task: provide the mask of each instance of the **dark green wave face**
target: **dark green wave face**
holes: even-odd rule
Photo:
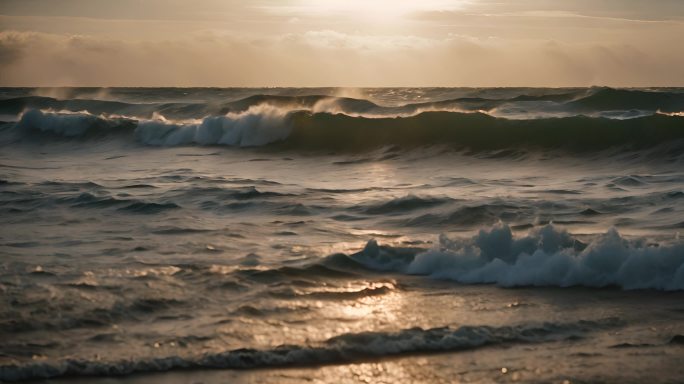
[[[366,150],[387,146],[414,147],[440,145],[461,149],[483,150],[500,149],[549,149],[560,148],[581,151],[586,151],[625,146],[629,149],[643,148],[659,144],[681,141],[684,137],[684,117],[654,115],[625,120],[579,116],[573,117],[526,120],[509,120],[478,113],[468,114],[449,112],[426,112],[415,116],[399,118],[365,118],[340,115],[299,113],[293,117],[293,131],[282,145],[292,148],[351,150]]]

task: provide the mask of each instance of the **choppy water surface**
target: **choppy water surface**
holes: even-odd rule
[[[684,244],[678,236],[684,225],[684,91],[680,89],[588,89],[0,89],[0,292],[0,381],[53,378],[136,382],[296,382],[307,378],[326,382],[577,381],[678,382],[684,375],[680,362],[684,352]]]

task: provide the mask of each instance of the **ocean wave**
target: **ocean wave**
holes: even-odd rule
[[[525,120],[509,120],[478,113],[436,112],[426,112],[418,115],[404,118],[367,118],[342,115],[299,113],[293,116],[293,131],[282,145],[287,148],[354,150],[372,149],[384,146],[414,147],[438,145],[479,150],[490,150],[508,148],[564,148],[574,150],[594,150],[620,146],[639,148],[678,141],[680,145],[684,137],[684,132],[681,128],[684,122],[681,118],[662,115],[656,115],[626,120],[618,120],[583,116],[562,118]]]
[[[249,147],[270,145],[275,148],[315,151],[319,150],[362,151],[391,146],[399,148],[412,148],[435,145],[474,150],[499,150],[509,148],[526,149],[564,149],[576,151],[590,151],[616,147],[640,149],[661,145],[675,148],[656,152],[663,155],[681,154],[684,141],[684,117],[659,114],[623,120],[582,116],[559,118],[524,120],[512,120],[497,118],[481,113],[439,112],[425,112],[407,117],[373,118],[285,109],[268,105],[260,105],[239,113],[205,117],[201,120],[183,121],[168,120],[160,116],[152,120],[135,120],[128,117],[97,116],[87,113],[69,113],[29,110],[24,113],[15,128],[21,133],[41,132],[73,139],[127,132],[140,143],[153,146],[205,145],[221,145]]]
[[[172,356],[155,358],[115,361],[68,359],[56,362],[36,362],[24,364],[11,364],[0,366],[0,381],[14,381],[44,379],[60,377],[99,376],[118,376],[146,372],[158,372],[179,369],[248,369],[290,366],[318,366],[328,364],[344,363],[410,353],[430,353],[465,350],[488,346],[518,343],[537,343],[576,338],[595,331],[620,327],[624,323],[615,317],[593,321],[581,321],[570,323],[550,323],[499,327],[483,326],[463,326],[455,329],[447,327],[426,329],[414,328],[393,332],[370,332],[342,334],[314,345],[283,345],[270,349],[239,349],[193,357]]]
[[[657,91],[651,90],[627,89],[597,88],[585,97],[569,102],[567,105],[585,110],[649,110],[654,111],[659,110],[665,112],[678,112],[684,110],[684,93],[680,92]]]
[[[565,231],[550,225],[530,231],[528,235],[516,238],[507,224],[498,224],[491,228],[481,230],[475,237],[463,239],[451,239],[440,235],[438,246],[428,251],[380,246],[372,239],[363,250],[350,256],[353,261],[373,270],[397,272],[451,280],[465,284],[497,284],[505,287],[528,286],[549,286],[568,287],[572,286],[603,287],[615,286],[626,290],[647,289],[671,291],[684,290],[684,242],[676,240],[670,243],[656,244],[645,238],[628,240],[612,229],[587,244]]]
[[[282,267],[275,269],[238,269],[234,271],[235,275],[246,280],[263,283],[288,282],[301,279],[312,281],[319,281],[329,279],[349,278],[354,276],[353,273],[322,264],[313,264],[308,266],[300,268],[294,267]]]
[[[206,145],[215,144],[244,147],[249,146],[261,146],[278,141],[282,141],[289,136],[291,128],[287,116],[290,111],[268,105],[250,107],[247,111],[239,113],[229,113],[224,116],[215,116],[207,117],[198,122],[184,123],[170,122],[164,119],[139,121],[134,133],[139,141],[148,145],[167,146],[194,144]]]
[[[28,131],[36,131],[58,135],[66,137],[81,137],[94,134],[101,135],[105,135],[112,132],[114,129],[126,127],[132,128],[136,125],[134,120],[122,118],[114,118],[102,116],[98,116],[85,112],[58,112],[30,109],[21,114],[21,118],[16,125],[19,130]]]
[[[495,201],[484,204],[466,205],[449,210],[442,210],[436,213],[427,213],[397,222],[398,225],[409,227],[443,226],[447,225],[453,227],[470,227],[475,224],[493,224],[502,219],[513,221],[528,220],[533,220],[538,211],[537,207],[533,205],[517,205],[512,202]]]
[[[141,101],[139,95],[130,100],[124,98],[116,100],[82,92],[67,92],[63,95],[34,95],[17,97],[0,100],[0,114],[10,116],[29,109],[84,111],[94,114],[108,114],[129,115],[145,119],[157,114],[176,119],[195,119],[210,115],[221,115],[244,112],[253,107],[265,104],[291,110],[306,110],[311,112],[341,113],[354,116],[377,116],[392,117],[409,115],[427,111],[483,111],[491,113],[497,110],[504,115],[546,116],[552,115],[569,116],[581,113],[596,114],[600,112],[616,113],[615,118],[628,117],[631,113],[622,114],[618,112],[640,111],[652,114],[658,111],[665,113],[678,113],[684,110],[684,93],[679,89],[618,89],[602,87],[557,90],[541,89],[531,89],[511,90],[494,94],[486,92],[454,92],[461,95],[453,98],[453,92],[430,92],[434,95],[415,99],[403,99],[401,104],[361,98],[342,97],[323,89],[311,89],[302,95],[300,90],[287,95],[281,92],[265,93],[263,89],[254,89],[251,96],[247,90],[226,93],[226,97],[248,96],[227,101],[216,97],[179,100],[171,89],[150,90],[152,94],[158,95],[157,101]],[[57,99],[49,96],[65,96]]]
[[[245,112],[252,108],[266,105],[285,110],[305,110],[313,112],[322,112],[356,114],[383,115],[402,113],[409,113],[418,109],[422,105],[399,107],[386,107],[380,106],[368,100],[324,95],[290,96],[285,96],[262,94],[257,94],[233,101],[136,103],[101,100],[75,99],[60,100],[49,97],[37,96],[29,96],[0,100],[0,114],[8,116],[16,116],[33,109],[48,111],[61,111],[69,113],[84,112],[94,115],[107,115],[130,116],[134,118],[143,120],[161,116],[176,120],[186,120],[201,119],[207,116],[221,116],[231,113],[237,114]]]
[[[95,115],[105,113],[120,113],[124,111],[130,111],[137,106],[134,104],[113,101],[78,99],[58,100],[54,98],[41,96],[24,96],[10,99],[0,100],[0,113],[17,115],[25,111],[33,109],[44,110],[58,110],[71,112],[86,111]]]
[[[2,313],[3,318],[0,322],[0,332],[5,335],[11,333],[15,334],[41,331],[62,332],[74,329],[91,329],[109,327],[117,322],[134,320],[139,321],[141,317],[147,316],[155,313],[166,312],[173,308],[180,308],[189,304],[178,298],[154,297],[140,297],[130,300],[123,298],[111,304],[99,303],[90,303],[94,306],[83,305],[77,309],[73,309],[74,303],[68,303],[62,300],[51,300],[46,299],[39,304],[35,301],[32,305],[40,305],[51,310],[44,313],[33,313],[18,311],[9,311]],[[119,294],[123,291],[120,286],[111,285],[102,285],[80,281],[61,283],[61,286],[73,289],[87,290],[92,293],[96,291],[108,291]],[[151,275],[135,277],[139,279],[154,279]],[[54,311],[60,312],[60,316],[53,316]],[[41,271],[42,275],[50,272]]]
[[[1,206],[23,210],[23,209],[32,210],[41,207],[50,207],[55,204],[66,205],[73,208],[92,209],[107,209],[114,208],[118,210],[130,213],[151,214],[159,213],[167,210],[179,208],[180,206],[174,202],[165,200],[156,202],[132,198],[114,197],[105,192],[95,189],[96,187],[84,187],[91,192],[79,192],[80,189],[71,189],[72,194],[68,195],[63,190],[56,193],[44,193],[28,191],[5,191],[5,196],[9,193],[15,196],[13,199],[8,199],[0,203]],[[80,183],[64,184],[56,183],[55,185],[71,188]],[[88,182],[79,184],[87,186]]]
[[[300,292],[291,288],[286,288],[270,291],[269,294],[274,297],[281,299],[308,299],[320,301],[320,300],[341,301],[355,301],[364,298],[385,295],[391,293],[394,289],[393,284],[388,284],[365,288],[358,290],[328,290],[309,292]],[[298,283],[303,283],[303,280]]]
[[[391,199],[387,201],[383,201],[375,203],[371,203],[365,206],[355,206],[353,210],[373,215],[392,215],[401,214],[421,209],[437,207],[454,201],[456,200],[446,197],[422,197],[414,195],[407,195],[405,196]]]

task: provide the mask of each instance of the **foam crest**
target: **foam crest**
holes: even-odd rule
[[[679,117],[684,117],[684,111],[678,112],[665,112],[658,110],[657,113],[660,114],[668,116]]]
[[[155,119],[139,121],[135,133],[138,140],[145,144],[159,146],[169,146],[193,144],[207,145],[216,144],[245,147],[250,146],[260,146],[285,139],[289,134],[291,129],[288,120],[288,110],[264,104],[251,107],[244,112],[234,113],[229,113],[223,116],[210,116],[200,120],[174,122],[159,116]]]
[[[388,247],[382,247],[372,240],[362,252],[352,255],[353,259],[372,269],[393,271],[455,281],[466,284],[492,283],[507,287],[522,286],[557,286],[561,287],[578,286],[595,287],[618,286],[625,290],[650,289],[673,291],[684,290],[684,243],[678,240],[670,244],[652,244],[646,239],[629,240],[624,238],[613,228],[587,245],[576,239],[570,234],[551,225],[532,231],[527,236],[515,237],[507,225],[499,224],[468,239],[451,239],[441,235],[438,247],[430,250],[413,254]]]
[[[47,132],[69,137],[79,137],[94,129],[103,129],[112,128],[118,125],[118,122],[102,116],[95,116],[85,111],[81,112],[68,112],[62,111],[58,112],[48,111],[43,111],[35,109],[31,109],[22,113],[17,126],[21,129],[38,130],[42,132]]]

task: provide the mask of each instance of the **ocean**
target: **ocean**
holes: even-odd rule
[[[0,381],[42,380],[110,383],[457,382],[680,382],[684,376],[684,218],[684,88],[622,89],[595,87],[558,89],[524,88],[0,88]]]

